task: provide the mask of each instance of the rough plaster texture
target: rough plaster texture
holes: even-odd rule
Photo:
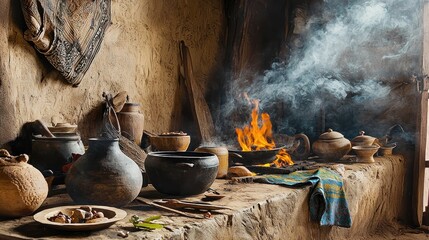
[[[128,91],[132,101],[141,103],[145,118],[146,130],[157,132],[170,130],[175,120],[174,105],[179,106],[183,103],[175,103],[177,92],[182,90],[179,86],[178,74],[179,64],[179,41],[183,39],[190,49],[194,64],[194,73],[201,86],[205,89],[215,68],[221,63],[221,45],[224,26],[223,6],[221,1],[214,0],[202,1],[181,0],[177,1],[144,1],[136,0],[126,1],[112,0],[112,24],[107,31],[99,52],[78,88],[74,88],[64,82],[61,77],[23,37],[24,23],[19,1],[9,0],[2,2],[0,9],[0,89],[1,127],[0,143],[5,143],[15,137],[23,123],[37,119],[41,119],[48,123],[65,121],[79,124],[79,130],[85,138],[96,134],[101,116],[101,95],[103,91],[114,93],[124,90]]]
[[[376,163],[345,165],[344,181],[353,223],[350,229],[335,227],[320,227],[317,223],[310,220],[308,204],[309,198],[309,187],[303,188],[290,188],[274,185],[254,183],[240,183],[232,184],[225,180],[216,180],[212,187],[227,196],[213,203],[231,207],[234,210],[223,210],[213,214],[212,219],[194,219],[159,210],[137,202],[132,203],[124,208],[128,213],[128,217],[118,222],[115,226],[102,231],[87,233],[76,233],[72,235],[47,229],[41,230],[40,225],[34,223],[31,217],[27,217],[14,221],[1,221],[0,234],[16,237],[41,238],[60,238],[77,239],[84,237],[91,239],[108,239],[115,238],[119,230],[131,231],[128,239],[201,239],[209,240],[244,239],[357,239],[428,239],[427,233],[411,232],[398,224],[403,196],[406,161],[400,155],[387,158],[376,158]],[[166,224],[166,228],[150,232],[133,230],[128,220],[133,213],[143,217],[148,217],[154,215],[162,215],[161,221]],[[72,203],[70,198],[64,194],[54,194],[45,201],[43,208]],[[156,192],[153,188],[149,187],[143,189],[140,195],[144,197],[154,199],[165,198],[166,196]],[[200,200],[203,195],[186,198],[186,200]]]

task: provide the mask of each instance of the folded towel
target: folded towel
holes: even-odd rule
[[[302,186],[311,184],[309,207],[310,209],[310,216],[312,220],[319,221],[321,226],[328,226],[332,225],[350,228],[352,223],[347,201],[345,197],[343,186],[342,176],[336,172],[327,168],[320,168],[315,170],[297,171],[290,174],[278,174],[266,175],[262,178],[257,179],[257,181],[273,184],[288,186]]]

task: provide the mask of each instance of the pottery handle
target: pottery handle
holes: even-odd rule
[[[194,164],[192,163],[176,163],[176,166],[179,167],[186,167],[190,168],[194,167]]]
[[[237,153],[231,152],[229,152],[229,156],[233,158],[235,157],[236,158],[243,159],[243,156]]]
[[[304,145],[300,144],[299,145],[297,149],[295,149],[295,150],[292,154],[299,159],[306,159],[310,154],[310,141],[308,137],[305,134],[301,133],[299,134],[294,135],[295,140],[298,141]]]

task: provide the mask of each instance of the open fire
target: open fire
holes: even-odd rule
[[[275,142],[273,138],[272,128],[272,124],[268,113],[261,113],[261,121],[259,121],[259,100],[253,99],[252,103],[254,107],[251,114],[251,123],[243,128],[236,128],[237,139],[243,151],[251,151],[270,150],[276,148]],[[283,167],[289,165],[293,165],[294,163],[292,159],[285,149],[281,149],[277,154],[276,159],[271,163],[265,164],[262,166],[271,167]]]

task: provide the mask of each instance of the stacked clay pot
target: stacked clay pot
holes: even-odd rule
[[[29,215],[39,208],[48,195],[48,185],[41,172],[31,165],[26,162],[29,160],[28,156],[24,154],[16,157],[12,156],[4,149],[0,149],[0,217],[20,217]]]

